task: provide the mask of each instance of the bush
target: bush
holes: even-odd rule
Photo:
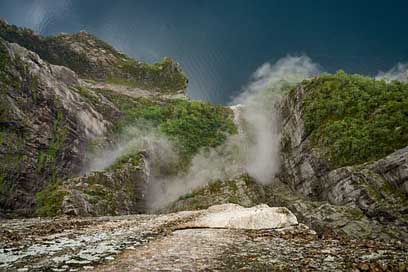
[[[57,181],[51,182],[41,191],[36,194],[36,216],[48,217],[55,216],[62,205],[63,199],[67,192],[62,191],[60,187],[61,183],[62,182]]]
[[[304,110],[305,132],[311,136],[312,143],[315,147],[319,147],[323,154],[329,161],[332,167],[340,167],[379,159],[398,149],[408,145],[408,85],[396,81],[389,83],[358,75],[348,75],[341,70],[333,75],[325,74],[303,83],[305,89]]]
[[[122,113],[121,119],[116,125],[116,133],[120,134],[122,130],[129,126],[133,126],[151,128],[151,127],[158,128],[163,134],[167,136],[179,147],[180,155],[187,160],[201,148],[218,146],[226,140],[228,134],[236,133],[236,128],[233,119],[232,111],[228,108],[207,103],[195,101],[173,100],[162,102],[155,102],[141,98],[133,98],[116,94],[107,90],[100,90],[101,93],[115,104]]]

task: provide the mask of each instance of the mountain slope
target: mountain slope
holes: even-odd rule
[[[272,206],[286,206],[303,222],[322,234],[327,230],[357,238],[390,239],[408,240],[408,149],[408,85],[397,82],[388,83],[356,75],[348,75],[342,72],[332,75],[325,74],[304,81],[294,86],[281,84],[287,92],[269,106],[280,116],[280,154],[281,167],[278,174],[269,180],[269,185],[258,184],[242,167],[240,159],[247,143],[254,140],[247,126],[236,127],[239,116],[234,117],[231,108],[190,100],[185,95],[187,80],[179,66],[169,59],[155,65],[145,64],[129,58],[91,35],[84,33],[43,37],[0,21],[0,216],[52,216],[65,214],[77,216],[96,216],[147,213],[149,198],[171,198],[174,189],[178,195],[189,192],[169,205],[158,207],[164,212],[206,208],[215,204],[232,203],[248,206],[266,203]],[[224,164],[231,169],[220,169],[216,180],[210,180],[214,164]],[[265,120],[279,119],[268,115]]]
[[[152,171],[156,169],[159,175],[173,174],[187,167],[192,156],[201,148],[220,145],[225,139],[227,134],[235,132],[231,111],[227,108],[189,100],[184,95],[187,81],[179,66],[169,59],[154,65],[139,62],[119,53],[111,47],[88,34],[84,33],[45,38],[34,34],[29,30],[10,26],[1,21],[0,28],[0,39],[1,129],[0,215],[15,216],[54,215],[60,210],[63,203],[70,204],[69,196],[86,199],[89,192],[92,198],[79,209],[88,205],[88,211],[80,214],[98,215],[141,212],[143,207],[144,185],[133,190],[122,190],[116,198],[118,202],[117,208],[106,208],[107,198],[119,186],[133,187],[133,178],[138,175],[143,180],[147,173],[139,165],[140,161],[131,159],[145,150],[131,148],[122,154],[110,155],[112,161],[102,166],[94,166],[95,157],[102,157],[105,150],[119,148],[124,141],[131,141],[130,131],[149,131],[164,135],[175,149],[174,154],[181,159],[167,164],[153,164]],[[87,187],[91,180],[96,182],[94,190]],[[126,201],[131,208],[120,207]],[[99,212],[89,208],[100,206]],[[93,170],[99,170],[103,173],[88,173]],[[55,65],[50,63],[64,64],[68,67]],[[28,50],[20,45],[26,46],[36,52]],[[85,187],[76,186],[85,182]],[[106,195],[100,195],[102,191],[107,191]]]
[[[185,90],[187,86],[187,79],[178,64],[174,62],[169,58],[164,58],[161,62],[154,64],[147,64],[133,59],[119,52],[109,45],[90,34],[85,32],[70,34],[62,34],[55,36],[45,37],[35,34],[29,29],[21,28],[11,25],[0,19],[0,37],[9,42],[16,43],[38,54],[44,60],[51,64],[65,66],[77,73],[82,78],[123,84],[150,90],[158,90],[173,93]]]

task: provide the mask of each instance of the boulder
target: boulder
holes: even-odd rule
[[[265,204],[258,205],[250,208],[246,208],[236,204],[229,203],[227,204],[215,205],[210,207],[200,216],[194,221],[189,224],[190,227],[203,228],[217,228],[240,229],[256,230],[265,229],[277,229],[286,228],[298,225],[298,222],[295,215],[286,208],[284,207],[270,207]]]

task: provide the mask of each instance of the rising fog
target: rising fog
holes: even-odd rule
[[[119,157],[129,153],[144,150],[149,153],[149,160],[153,161],[152,165],[153,171],[149,181],[150,189],[148,196],[148,206],[152,209],[163,207],[180,197],[215,180],[226,180],[247,173],[261,184],[270,184],[279,170],[280,122],[276,106],[285,90],[303,80],[319,74],[322,69],[307,56],[288,56],[279,60],[274,64],[266,63],[259,67],[252,75],[249,83],[242,90],[241,94],[231,100],[230,107],[234,115],[234,120],[238,128],[238,133],[229,136],[223,145],[207,150],[203,150],[193,157],[191,165],[187,171],[176,176],[165,176],[154,172],[154,169],[172,167],[177,160],[177,152],[171,141],[162,134],[155,128],[145,129],[138,128],[136,124],[126,130],[118,144],[99,153],[91,161],[88,171],[101,170],[111,165]],[[389,71],[378,75],[376,79],[397,80],[404,81],[407,77],[407,65],[400,64]]]
[[[398,64],[386,72],[379,72],[375,78],[378,80],[383,80],[387,81],[387,82],[396,80],[397,81],[408,83],[408,64],[398,63]]]
[[[154,169],[161,169],[172,166],[177,160],[177,152],[169,139],[155,128],[140,128],[136,125],[125,130],[115,145],[92,156],[86,172],[105,169],[111,165],[121,156],[142,150],[147,151],[153,167],[149,182],[150,188],[148,199],[150,208],[159,208],[196,189],[214,180],[226,180],[247,173],[260,183],[265,184],[271,183],[274,176],[279,170],[279,145],[280,141],[279,128],[279,117],[275,107],[284,88],[297,83],[319,73],[319,67],[306,56],[295,57],[288,56],[281,59],[274,64],[266,63],[256,70],[252,76],[248,85],[244,87],[240,95],[232,100],[230,104],[238,130],[237,134],[229,136],[223,145],[207,150],[203,150],[193,157],[191,165],[187,171],[176,176],[163,176],[158,170],[155,174]]]
[[[279,171],[279,117],[275,107],[280,98],[283,88],[297,83],[319,73],[319,67],[306,56],[294,57],[288,56],[273,64],[267,63],[261,66],[251,77],[249,84],[243,88],[241,95],[233,99],[230,104],[234,115],[234,120],[238,128],[238,133],[229,136],[223,145],[207,150],[203,150],[193,157],[190,168],[185,173],[175,176],[165,176],[152,172],[150,183],[150,189],[148,203],[153,209],[162,207],[184,195],[215,180],[226,180],[247,173],[260,183],[267,184],[272,182],[274,175]],[[164,165],[171,165],[167,160],[175,161],[176,155],[175,149],[171,147],[170,141],[163,135],[159,135],[157,131],[153,134],[149,133],[141,135],[135,132],[131,133],[135,138],[127,137],[130,141],[120,145],[118,149],[109,152],[117,157],[132,148],[144,146],[139,142],[149,142],[144,148]],[[159,163],[156,159],[154,163]]]
[[[295,57],[291,56],[287,56],[274,64],[266,63],[259,68],[255,72],[252,76],[251,81],[242,94],[233,100],[232,104],[237,104],[241,105],[242,110],[241,114],[242,122],[245,126],[245,130],[249,137],[245,152],[246,156],[244,163],[244,168],[249,175],[262,184],[267,184],[272,182],[273,176],[279,171],[279,148],[280,144],[279,121],[279,116],[276,110],[276,105],[285,87],[292,86],[311,76],[318,74],[320,70],[318,65],[312,62],[310,58],[306,56]]]

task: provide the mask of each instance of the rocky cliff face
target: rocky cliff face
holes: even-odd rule
[[[306,107],[304,99],[306,95],[310,95],[310,91],[304,88],[311,83],[305,82],[294,88],[279,101],[278,110],[281,116],[281,165],[280,172],[270,185],[264,186],[257,184],[248,176],[242,176],[230,181],[216,181],[203,188],[181,198],[170,206],[170,210],[205,208],[211,205],[228,202],[238,203],[245,206],[250,206],[262,203],[267,203],[272,206],[283,206],[287,207],[296,214],[299,220],[321,233],[331,231],[357,238],[408,239],[407,218],[408,199],[406,190],[408,179],[408,148],[404,147],[380,159],[362,163],[356,163],[349,166],[338,167],[327,156],[328,146],[321,142],[317,146],[311,132],[306,132],[305,125],[306,120],[305,113]],[[320,113],[316,112],[312,117],[317,119]],[[351,161],[354,155],[350,153]]]
[[[133,59],[117,51],[106,43],[98,39],[89,33],[83,32],[72,34],[62,34],[50,37],[44,37],[37,35],[30,30],[9,25],[4,21],[0,19],[0,36],[7,41],[18,44],[36,53],[44,60],[52,64],[64,66],[69,68],[76,72],[81,78],[90,79],[98,81],[108,81],[114,83],[151,90],[158,90],[171,93],[186,89],[187,85],[187,79],[179,65],[169,58],[165,58],[161,62],[151,65]]]
[[[145,97],[156,97],[161,94],[168,96],[184,92],[187,81],[179,66],[169,59],[154,65],[145,64],[129,58],[91,35],[83,33],[53,37],[41,37],[28,30],[15,27],[0,21],[0,127],[1,131],[0,138],[0,215],[32,215],[36,207],[35,194],[44,190],[54,196],[42,204],[51,204],[55,201],[59,202],[62,196],[67,194],[67,190],[53,191],[62,180],[81,174],[87,160],[86,155],[91,144],[98,139],[98,144],[105,145],[114,142],[114,138],[107,138],[118,127],[117,123],[123,114],[113,103],[94,88],[109,88],[122,95],[124,88],[123,98],[140,93]],[[118,180],[125,183],[136,176],[144,183],[143,173],[139,173],[136,164],[106,175],[95,173],[102,186],[113,186]],[[126,213],[140,210],[128,199],[119,193],[116,197],[122,201],[118,209]],[[72,183],[79,188],[83,183],[80,178]],[[89,213],[82,210],[75,210],[79,214],[102,214],[98,212]],[[45,207],[45,215],[56,209]],[[98,210],[107,209],[106,205],[98,204]],[[76,187],[75,196],[82,199]],[[81,179],[92,179],[92,175]],[[142,194],[138,189],[136,195]],[[137,87],[148,88],[143,90]]]
[[[187,166],[192,156],[202,147],[220,145],[225,139],[227,134],[235,132],[231,112],[223,107],[189,100],[185,95],[187,80],[179,65],[168,58],[157,64],[146,64],[130,58],[87,33],[63,34],[53,37],[42,37],[27,29],[18,28],[0,20],[0,130],[0,216],[52,216],[58,214],[93,216],[137,213],[145,211],[145,193],[150,172],[148,160],[159,160],[141,149],[126,147],[123,154],[110,154],[111,158],[99,158],[110,162],[96,168],[96,172],[91,172],[93,158],[104,155],[104,150],[114,150],[129,142],[129,130],[160,135],[177,149],[174,156],[181,159],[167,164],[152,163],[158,175],[174,173]]]
[[[395,237],[402,235],[406,238],[407,229],[407,193],[406,188],[408,180],[408,147],[403,148],[379,160],[371,162],[338,168],[330,166],[332,164],[324,156],[322,150],[325,146],[314,146],[310,134],[305,133],[304,116],[304,98],[306,90],[301,84],[283,101],[281,109],[283,117],[281,160],[282,164],[280,178],[281,182],[288,185],[292,190],[313,201],[325,201],[334,208],[349,207],[346,209],[356,209],[357,218],[363,215],[374,225],[385,225],[391,235]]]
[[[46,185],[49,180],[72,175],[79,172],[84,155],[85,145],[87,141],[108,131],[112,124],[83,99],[80,95],[72,89],[79,85],[77,74],[65,67],[52,65],[44,61],[36,54],[16,44],[0,40],[2,64],[1,71],[1,138],[1,195],[0,199],[2,210],[8,210],[23,214],[31,214],[34,203],[33,197],[35,193]]]
[[[130,159],[117,168],[109,171],[103,171],[93,172],[85,176],[66,180],[58,189],[64,195],[58,214],[62,214],[78,216],[94,216],[117,215],[145,213],[146,209],[145,199],[148,186],[150,173],[146,154],[140,153],[136,161]]]

